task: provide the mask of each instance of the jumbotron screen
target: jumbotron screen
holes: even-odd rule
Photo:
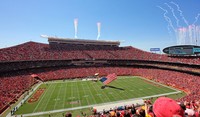
[[[200,52],[200,46],[186,45],[177,45],[179,46],[174,46],[168,47],[164,49],[163,50],[164,53],[172,55],[190,55],[199,54]]]

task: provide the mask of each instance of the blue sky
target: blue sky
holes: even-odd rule
[[[191,24],[195,21],[195,17],[200,13],[200,1],[198,0],[125,0],[0,0],[0,48],[8,47],[29,41],[32,41],[44,43],[48,43],[46,39],[39,36],[42,34],[53,36],[74,38],[74,19],[78,17],[78,38],[87,39],[97,39],[97,22],[101,22],[101,35],[99,39],[106,40],[123,40],[120,46],[131,46],[139,48],[143,50],[149,51],[150,48],[154,47],[163,49],[168,46],[176,45],[177,37],[170,26],[168,30],[168,23],[164,17],[164,11],[157,6],[160,6],[168,11],[167,15],[170,19],[174,27],[177,29],[180,27],[176,27],[176,20],[170,9],[165,3],[174,8],[174,12],[179,21],[179,25],[183,27],[186,26],[176,6],[170,2],[176,3],[180,8],[185,19]],[[200,24],[200,19],[194,24],[196,25]]]

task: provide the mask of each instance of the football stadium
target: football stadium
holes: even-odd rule
[[[172,1],[164,3],[156,1],[120,1],[86,1],[61,1],[37,1],[32,1],[14,2],[0,1],[0,10],[4,11],[0,20],[1,29],[0,36],[0,78],[0,117],[200,117],[200,25],[197,24],[200,17],[198,9],[192,11],[192,9],[199,8],[199,3],[189,3],[185,1],[180,3],[184,8],[188,10],[189,16],[196,11],[197,15],[194,19],[193,23],[185,18],[178,4]],[[94,30],[92,25],[95,21],[97,28],[97,39],[91,38]],[[64,26],[74,31],[68,30],[68,37],[58,31],[66,30]],[[101,34],[101,26],[103,30],[104,37],[109,39],[102,39]],[[78,20],[75,16],[80,17],[80,27],[78,31]],[[109,40],[114,38],[125,39],[123,40]],[[175,38],[176,42],[170,39],[171,37]],[[29,37],[34,39],[20,39]],[[167,24],[167,29],[162,28]],[[165,36],[168,30],[169,36]],[[167,21],[163,23],[163,18]],[[57,34],[61,36],[51,36]],[[70,23],[71,19],[75,22]]]
[[[93,108],[97,109],[97,112],[101,112],[117,106],[132,105],[144,105],[144,100],[148,100],[152,102],[159,97],[170,97],[178,101],[192,101],[199,99],[199,85],[200,81],[199,77],[200,73],[199,63],[199,57],[197,56],[186,57],[182,56],[171,56],[163,54],[157,54],[143,51],[133,47],[119,47],[120,43],[121,42],[97,40],[74,39],[66,38],[48,37],[49,44],[45,44],[36,42],[28,42],[11,47],[5,48],[0,50],[1,56],[1,80],[1,114],[6,111],[13,115],[34,116],[49,116],[54,114],[60,116],[65,112],[78,110],[77,115],[81,115],[80,111],[84,109],[89,109]],[[87,114],[94,114],[88,112]]]

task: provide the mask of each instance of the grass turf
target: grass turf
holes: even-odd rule
[[[100,82],[75,80],[73,81],[64,81],[66,82],[60,81],[50,82],[42,84],[39,88],[46,88],[46,89],[37,102],[31,103],[25,102],[19,109],[15,114],[22,114],[39,112],[55,110],[67,108],[71,108],[76,107],[102,103],[115,101],[124,100],[128,99],[154,95],[161,94],[165,93],[176,92],[175,90],[156,84],[152,83],[137,77],[128,76],[126,77],[117,77],[119,78],[108,85],[113,86],[111,87],[106,87],[105,89],[101,89],[102,83]]]

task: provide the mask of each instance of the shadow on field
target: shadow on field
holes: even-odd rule
[[[107,88],[111,88],[119,90],[125,90],[125,89],[113,86],[106,85],[101,87],[103,89],[107,87]]]

